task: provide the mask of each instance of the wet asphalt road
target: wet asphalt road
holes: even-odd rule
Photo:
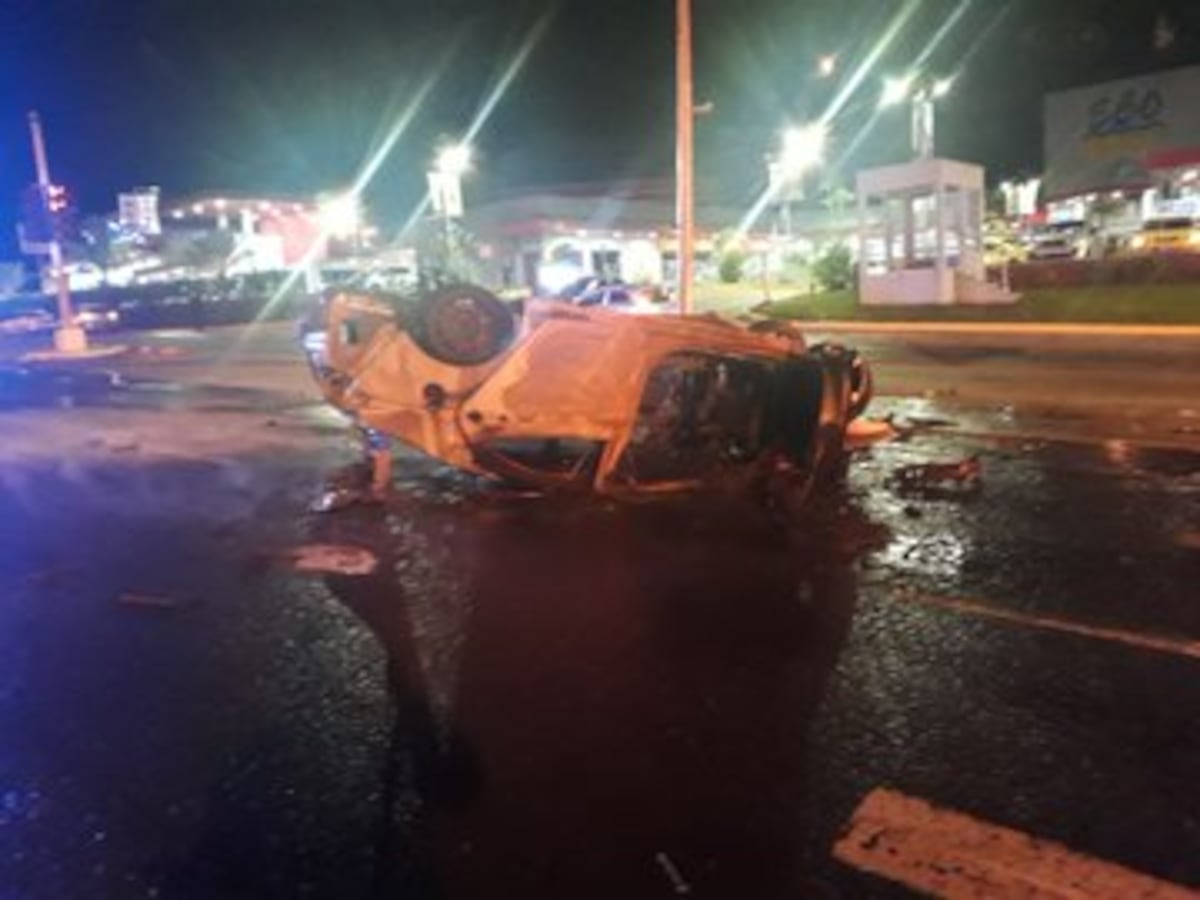
[[[1200,658],[1185,651],[1200,638],[1200,459],[1196,354],[1169,352],[1176,375],[1166,379],[1154,347],[947,348],[871,338],[884,395],[877,406],[905,427],[902,439],[859,454],[846,484],[786,528],[732,499],[628,505],[540,500],[488,492],[408,459],[395,503],[321,518],[304,513],[324,472],[348,458],[336,426],[320,416],[275,330],[212,365],[228,335],[153,339],[182,353],[143,353],[117,364],[131,382],[89,381],[77,390],[0,378],[0,898],[576,897],[850,898],[911,896],[902,888],[834,861],[830,848],[864,795],[887,786],[1184,886],[1200,887]],[[356,546],[379,561],[367,576],[296,572],[288,551],[315,542]],[[979,457],[978,484],[906,481],[907,467]],[[1083,373],[1099,368],[1123,388],[1109,403]],[[1037,625],[1046,619],[1107,629],[1100,638]],[[1006,610],[1017,618],[1001,622],[942,601]],[[1169,638],[1164,650],[1129,644],[1113,636]]]

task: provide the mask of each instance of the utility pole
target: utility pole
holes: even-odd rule
[[[62,353],[79,353],[87,350],[87,333],[75,323],[69,288],[69,276],[65,269],[59,231],[56,224],[49,245],[50,266],[56,277],[58,317],[58,326],[54,334],[55,349]],[[52,183],[50,176],[40,118],[36,111],[31,111],[28,115],[38,185],[42,195],[42,203],[47,201]]]
[[[677,292],[682,316],[693,312],[694,243],[694,130],[695,112],[693,83],[692,0],[677,0],[677,81],[676,214],[678,234],[677,265]]]

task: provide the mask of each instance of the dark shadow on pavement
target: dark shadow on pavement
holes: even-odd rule
[[[856,556],[878,538],[874,529],[839,499],[820,504],[785,533],[758,510],[728,499],[612,506],[595,501],[516,500],[474,495],[430,504],[400,500],[389,510],[357,510],[325,520],[321,539],[372,547],[381,565],[372,578],[328,580],[334,593],[370,626],[387,651],[395,715],[385,771],[377,882],[382,897],[663,897],[686,886],[700,896],[797,897],[826,895],[804,872],[807,735],[850,629],[857,596]]]

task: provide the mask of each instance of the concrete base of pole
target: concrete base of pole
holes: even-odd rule
[[[63,326],[54,331],[54,346],[56,351],[61,354],[81,354],[88,350],[87,334],[83,328],[76,326]]]

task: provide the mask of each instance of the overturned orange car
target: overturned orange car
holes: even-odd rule
[[[690,490],[716,484],[761,487],[783,478],[809,486],[842,470],[848,427],[870,402],[872,376],[855,351],[832,345],[807,346],[793,326],[771,321],[743,324],[708,316],[635,315],[553,301],[532,301],[517,309],[474,285],[446,285],[415,299],[342,292],[326,297],[303,329],[311,369],[325,398],[360,426],[391,436],[457,469],[539,489],[572,488],[613,495]]]

